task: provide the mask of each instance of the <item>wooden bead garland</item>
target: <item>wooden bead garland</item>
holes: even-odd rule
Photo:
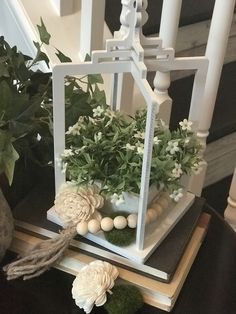
[[[96,219],[92,219],[86,223],[86,221],[78,223],[77,228],[76,227],[78,234],[85,236],[89,232],[95,234],[101,230],[105,232],[109,232],[114,228],[121,230],[128,227],[133,229],[137,227],[137,218],[138,218],[137,214],[131,214],[126,217],[122,216],[117,216],[113,219],[109,217],[104,217],[101,221]],[[145,224],[150,224],[157,220],[162,214],[164,210],[168,208],[170,201],[169,197],[162,195],[159,199],[155,200],[151,205],[151,207],[147,209],[145,220]]]

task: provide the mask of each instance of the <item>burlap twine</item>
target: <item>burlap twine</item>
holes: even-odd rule
[[[72,225],[74,226],[69,226],[65,229],[61,231],[59,235],[52,239],[42,241],[33,247],[27,254],[28,255],[20,259],[5,266],[3,269],[6,273],[8,281],[14,279],[21,277],[25,280],[35,277],[39,276],[47,270],[57,261],[61,258],[66,248],[68,247],[71,240],[77,233],[76,230],[76,226]]]

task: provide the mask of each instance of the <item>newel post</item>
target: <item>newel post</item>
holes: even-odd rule
[[[234,174],[232,179],[231,186],[229,192],[229,196],[227,200],[228,204],[228,205],[225,210],[224,215],[226,221],[230,224],[232,228],[236,231],[236,169],[235,167]]]
[[[163,48],[168,48],[170,47],[175,48],[176,41],[178,29],[180,14],[182,4],[182,0],[164,0],[163,3],[161,19],[160,27],[159,36],[162,40],[162,44]],[[158,95],[162,95],[165,101],[160,108],[160,115],[163,120],[168,124],[169,122],[171,110],[172,103],[172,99],[168,95],[168,89],[170,85],[170,72],[161,72],[157,71],[154,79],[154,83],[155,91]]]

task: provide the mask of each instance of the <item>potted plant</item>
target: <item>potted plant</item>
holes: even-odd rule
[[[120,112],[110,110],[107,105],[95,105],[92,110],[92,116],[80,116],[78,120],[74,125],[70,126],[66,132],[66,148],[61,157],[62,167],[62,171],[66,172],[67,179],[78,184],[98,183],[101,188],[101,192],[112,206],[112,209],[128,210],[137,212],[138,208],[138,196],[140,188],[142,162],[144,150],[144,143],[146,119],[146,110],[141,110],[137,111],[134,117],[128,116]],[[150,202],[160,188],[168,192],[174,201],[178,201],[182,195],[181,179],[185,173],[189,175],[199,170],[201,160],[201,145],[191,128],[192,122],[185,120],[180,122],[178,130],[170,131],[163,121],[157,118],[154,134],[150,182],[151,193]]]

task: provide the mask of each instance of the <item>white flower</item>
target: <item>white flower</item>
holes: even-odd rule
[[[78,154],[83,151],[86,147],[87,146],[82,146],[82,147],[75,150],[75,154]]]
[[[42,137],[41,136],[38,132],[36,139],[38,140],[36,141],[40,141]]]
[[[110,200],[111,198],[111,203],[115,204],[117,206],[120,204],[124,203],[124,198],[122,194],[118,195],[119,194],[115,193],[111,196]]]
[[[187,120],[187,119],[182,120],[184,121],[179,122],[179,126],[180,125],[182,130],[184,130],[191,131],[191,127],[193,123],[192,122]]]
[[[65,149],[63,153],[60,155],[64,158],[69,157],[74,155],[74,151],[73,153],[72,149]]]
[[[175,163],[175,167],[172,171],[172,177],[177,178],[179,178],[183,173],[183,172],[181,168],[181,164]]]
[[[156,135],[153,139],[153,141],[154,145],[158,145],[161,141],[161,139],[160,141]]]
[[[101,106],[97,106],[97,107],[93,109],[93,117],[100,117],[104,111],[104,110]]]
[[[129,143],[127,143],[125,147],[127,150],[135,150],[135,146],[134,146]]]
[[[135,135],[134,133],[134,137],[140,139],[145,139],[145,132],[140,132],[139,130]]]
[[[113,288],[115,281],[119,274],[117,268],[110,264],[106,262],[100,261],[93,261],[88,265],[82,268],[76,277],[73,283],[72,290],[72,296],[77,306],[82,309],[87,313],[91,312],[94,306],[94,305],[98,307],[104,305],[107,300],[107,292],[111,294],[111,289]]]
[[[179,151],[178,142],[179,141],[170,141],[169,140],[168,145],[166,149],[167,153],[169,151],[171,155],[176,154],[174,153]]]
[[[94,123],[92,124],[96,124],[96,120],[91,117],[89,117],[89,122]]]
[[[94,134],[94,139],[96,143],[101,140],[102,136],[102,132],[98,132],[97,134]]]
[[[144,144],[139,142],[136,144],[137,150],[137,154],[139,155],[143,155],[144,153]]]
[[[75,125],[69,127],[65,134],[69,134],[68,135],[70,134],[74,136],[79,135],[80,135],[80,130],[81,128],[77,122],[76,124],[73,124]]]
[[[176,202],[178,202],[180,199],[181,198],[183,197],[183,189],[181,188],[177,190],[175,190],[173,191],[171,195],[170,193],[170,198],[171,198]]]
[[[78,120],[79,123],[83,123],[85,118],[84,116],[80,116]]]
[[[102,196],[98,194],[97,186],[90,186],[85,188],[83,187],[79,187],[74,184],[65,184],[59,192],[55,199],[54,204],[55,211],[59,217],[63,222],[63,223],[67,224],[71,223],[76,224],[81,221],[87,221],[93,215],[95,211],[103,206],[104,200]]]
[[[109,117],[109,121],[106,123],[105,127],[107,127],[112,123],[113,119],[113,118],[117,117],[117,112],[109,109],[107,109],[105,113],[106,116]]]

